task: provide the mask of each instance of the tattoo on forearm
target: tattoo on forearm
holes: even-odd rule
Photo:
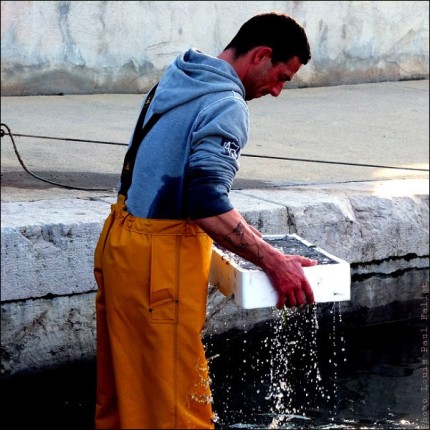
[[[244,227],[242,223],[243,222],[239,222],[237,226],[233,230],[232,232],[228,234],[224,237],[226,241],[230,243],[233,247],[239,250],[246,250],[252,247],[255,247],[259,259],[264,259],[259,245],[257,242],[251,243],[247,242],[244,237]]]

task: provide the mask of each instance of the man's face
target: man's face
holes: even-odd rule
[[[286,81],[290,81],[300,68],[302,64],[298,57],[293,57],[286,62],[280,62],[275,65],[273,65],[270,57],[265,57],[265,59],[256,64],[243,82],[246,90],[246,100],[250,100],[270,94],[276,98],[281,92]]]

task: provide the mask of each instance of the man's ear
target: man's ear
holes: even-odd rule
[[[265,46],[257,46],[259,47],[255,47],[252,51],[252,55],[251,59],[253,63],[258,63],[262,61],[263,60],[271,59],[273,50],[269,47]]]

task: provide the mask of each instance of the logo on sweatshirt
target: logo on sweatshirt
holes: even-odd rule
[[[223,139],[222,144],[223,148],[226,150],[228,155],[232,158],[236,160],[239,158],[240,151],[240,147],[238,143],[234,141]]]

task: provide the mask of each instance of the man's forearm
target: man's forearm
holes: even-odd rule
[[[282,259],[282,254],[262,239],[260,234],[252,227],[248,224],[237,210],[234,209],[221,215],[194,220],[213,240],[221,246],[264,269],[270,268],[270,266],[275,264],[272,260]]]

